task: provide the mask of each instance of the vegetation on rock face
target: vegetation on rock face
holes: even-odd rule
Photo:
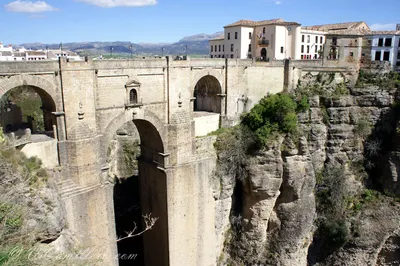
[[[133,169],[134,170],[138,170],[138,163],[137,158],[140,154],[140,149],[139,140],[135,140],[127,143],[124,143],[122,147],[123,149],[124,158],[126,165]]]
[[[281,93],[282,94],[269,95],[265,97],[257,104],[252,108],[250,112],[244,115],[242,119],[242,124],[249,128],[257,137],[257,142],[260,147],[263,147],[271,137],[277,134],[284,133],[294,134],[298,129],[297,124],[297,113],[306,111],[309,107],[308,101],[306,96],[301,96],[298,103],[289,94]]]
[[[389,89],[400,88],[400,74],[396,72],[391,72],[383,74],[377,74],[366,72],[365,70],[361,69],[360,68],[359,74],[358,81],[357,79],[356,87],[362,87],[366,85],[375,85],[385,89]]]
[[[19,151],[14,148],[9,146],[3,141],[0,145],[0,258],[0,265],[14,266],[37,265],[81,265],[77,263],[63,262],[58,258],[51,258],[51,255],[43,255],[44,250],[40,250],[37,244],[43,242],[56,238],[59,234],[63,223],[62,219],[58,221],[52,220],[58,218],[60,209],[56,206],[59,203],[54,199],[58,198],[56,192],[52,192],[48,185],[47,181],[48,175],[45,169],[42,168],[40,160],[36,158],[28,158]],[[3,134],[0,128],[0,137]]]

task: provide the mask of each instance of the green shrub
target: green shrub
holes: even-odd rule
[[[256,133],[258,142],[261,146],[265,145],[270,137],[275,133],[293,133],[297,128],[297,116],[298,106],[295,100],[287,94],[277,94],[273,95],[269,95],[261,100],[258,104],[253,107],[251,111],[242,117],[242,124],[248,127],[252,131]],[[304,101],[302,97],[302,109],[306,107]]]
[[[248,175],[246,168],[248,158],[247,157],[248,152],[254,147],[256,141],[256,137],[254,133],[250,131],[247,127],[240,125],[225,130],[218,136],[216,141],[214,145],[217,151],[218,159],[218,169],[222,174],[231,176],[236,179],[243,181],[247,179]]]
[[[354,129],[355,133],[359,136],[364,139],[370,135],[371,133],[371,129],[372,127],[370,122],[365,118],[362,118],[358,120],[356,125]]]
[[[308,111],[310,108],[310,106],[308,98],[306,95],[302,95],[300,100],[298,101],[297,112],[301,113],[304,112]]]
[[[327,240],[329,244],[330,247],[334,248],[339,247],[343,245],[348,241],[349,237],[349,231],[344,220],[326,220],[324,224],[321,227],[321,232]]]

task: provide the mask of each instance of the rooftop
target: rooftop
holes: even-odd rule
[[[370,30],[367,24],[363,21],[360,21],[356,22],[347,22],[331,24],[318,25],[310,26],[305,26],[301,28],[306,29],[323,31],[336,31],[341,30],[358,29],[366,26],[366,29]]]
[[[373,31],[372,30],[371,35],[400,35],[400,31],[396,31],[394,30],[392,31]]]
[[[224,26],[224,28],[230,27],[243,26],[252,27],[268,25],[300,25],[299,23],[295,22],[287,22],[280,18],[276,19],[266,20],[259,21],[245,20],[240,20],[231,24]]]

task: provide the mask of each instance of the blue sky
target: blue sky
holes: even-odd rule
[[[169,0],[45,0],[41,1],[3,0],[0,7],[0,22],[2,26],[0,33],[0,40],[7,44],[17,44],[31,42],[54,43],[80,41],[131,41],[136,43],[145,42],[175,42],[183,37],[201,33],[213,33],[223,30],[223,26],[241,19],[259,20],[281,18],[287,21],[295,21],[305,25],[314,25],[341,22],[356,21],[365,21],[376,30],[394,29],[396,23],[400,23],[399,11],[400,7],[400,0],[337,0],[333,1],[315,0]]]

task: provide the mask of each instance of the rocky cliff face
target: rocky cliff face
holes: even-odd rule
[[[400,167],[400,131],[396,128],[398,118],[394,104],[397,98],[396,90],[372,85],[354,86],[355,82],[342,75],[340,78],[330,77],[332,81],[350,86],[349,90],[309,98],[310,108],[308,112],[299,115],[299,127],[304,135],[298,139],[288,136],[279,138],[264,150],[248,156],[247,164],[248,178],[242,182],[232,181],[232,177],[224,176],[216,189],[217,219],[218,224],[216,228],[222,251],[218,264],[246,265],[400,265],[400,245],[399,241],[400,219],[400,204],[387,196],[370,196],[369,191],[365,192],[366,187],[373,187],[381,190],[399,194],[398,174]],[[343,169],[338,180],[341,190],[337,204],[342,205],[340,210],[345,229],[348,234],[346,241],[328,250],[318,234],[318,223],[323,215],[316,206],[316,197],[318,193],[318,182],[326,177],[326,166]],[[309,83],[321,78],[311,74],[305,77]],[[324,201],[324,196],[320,197],[319,202]]]

